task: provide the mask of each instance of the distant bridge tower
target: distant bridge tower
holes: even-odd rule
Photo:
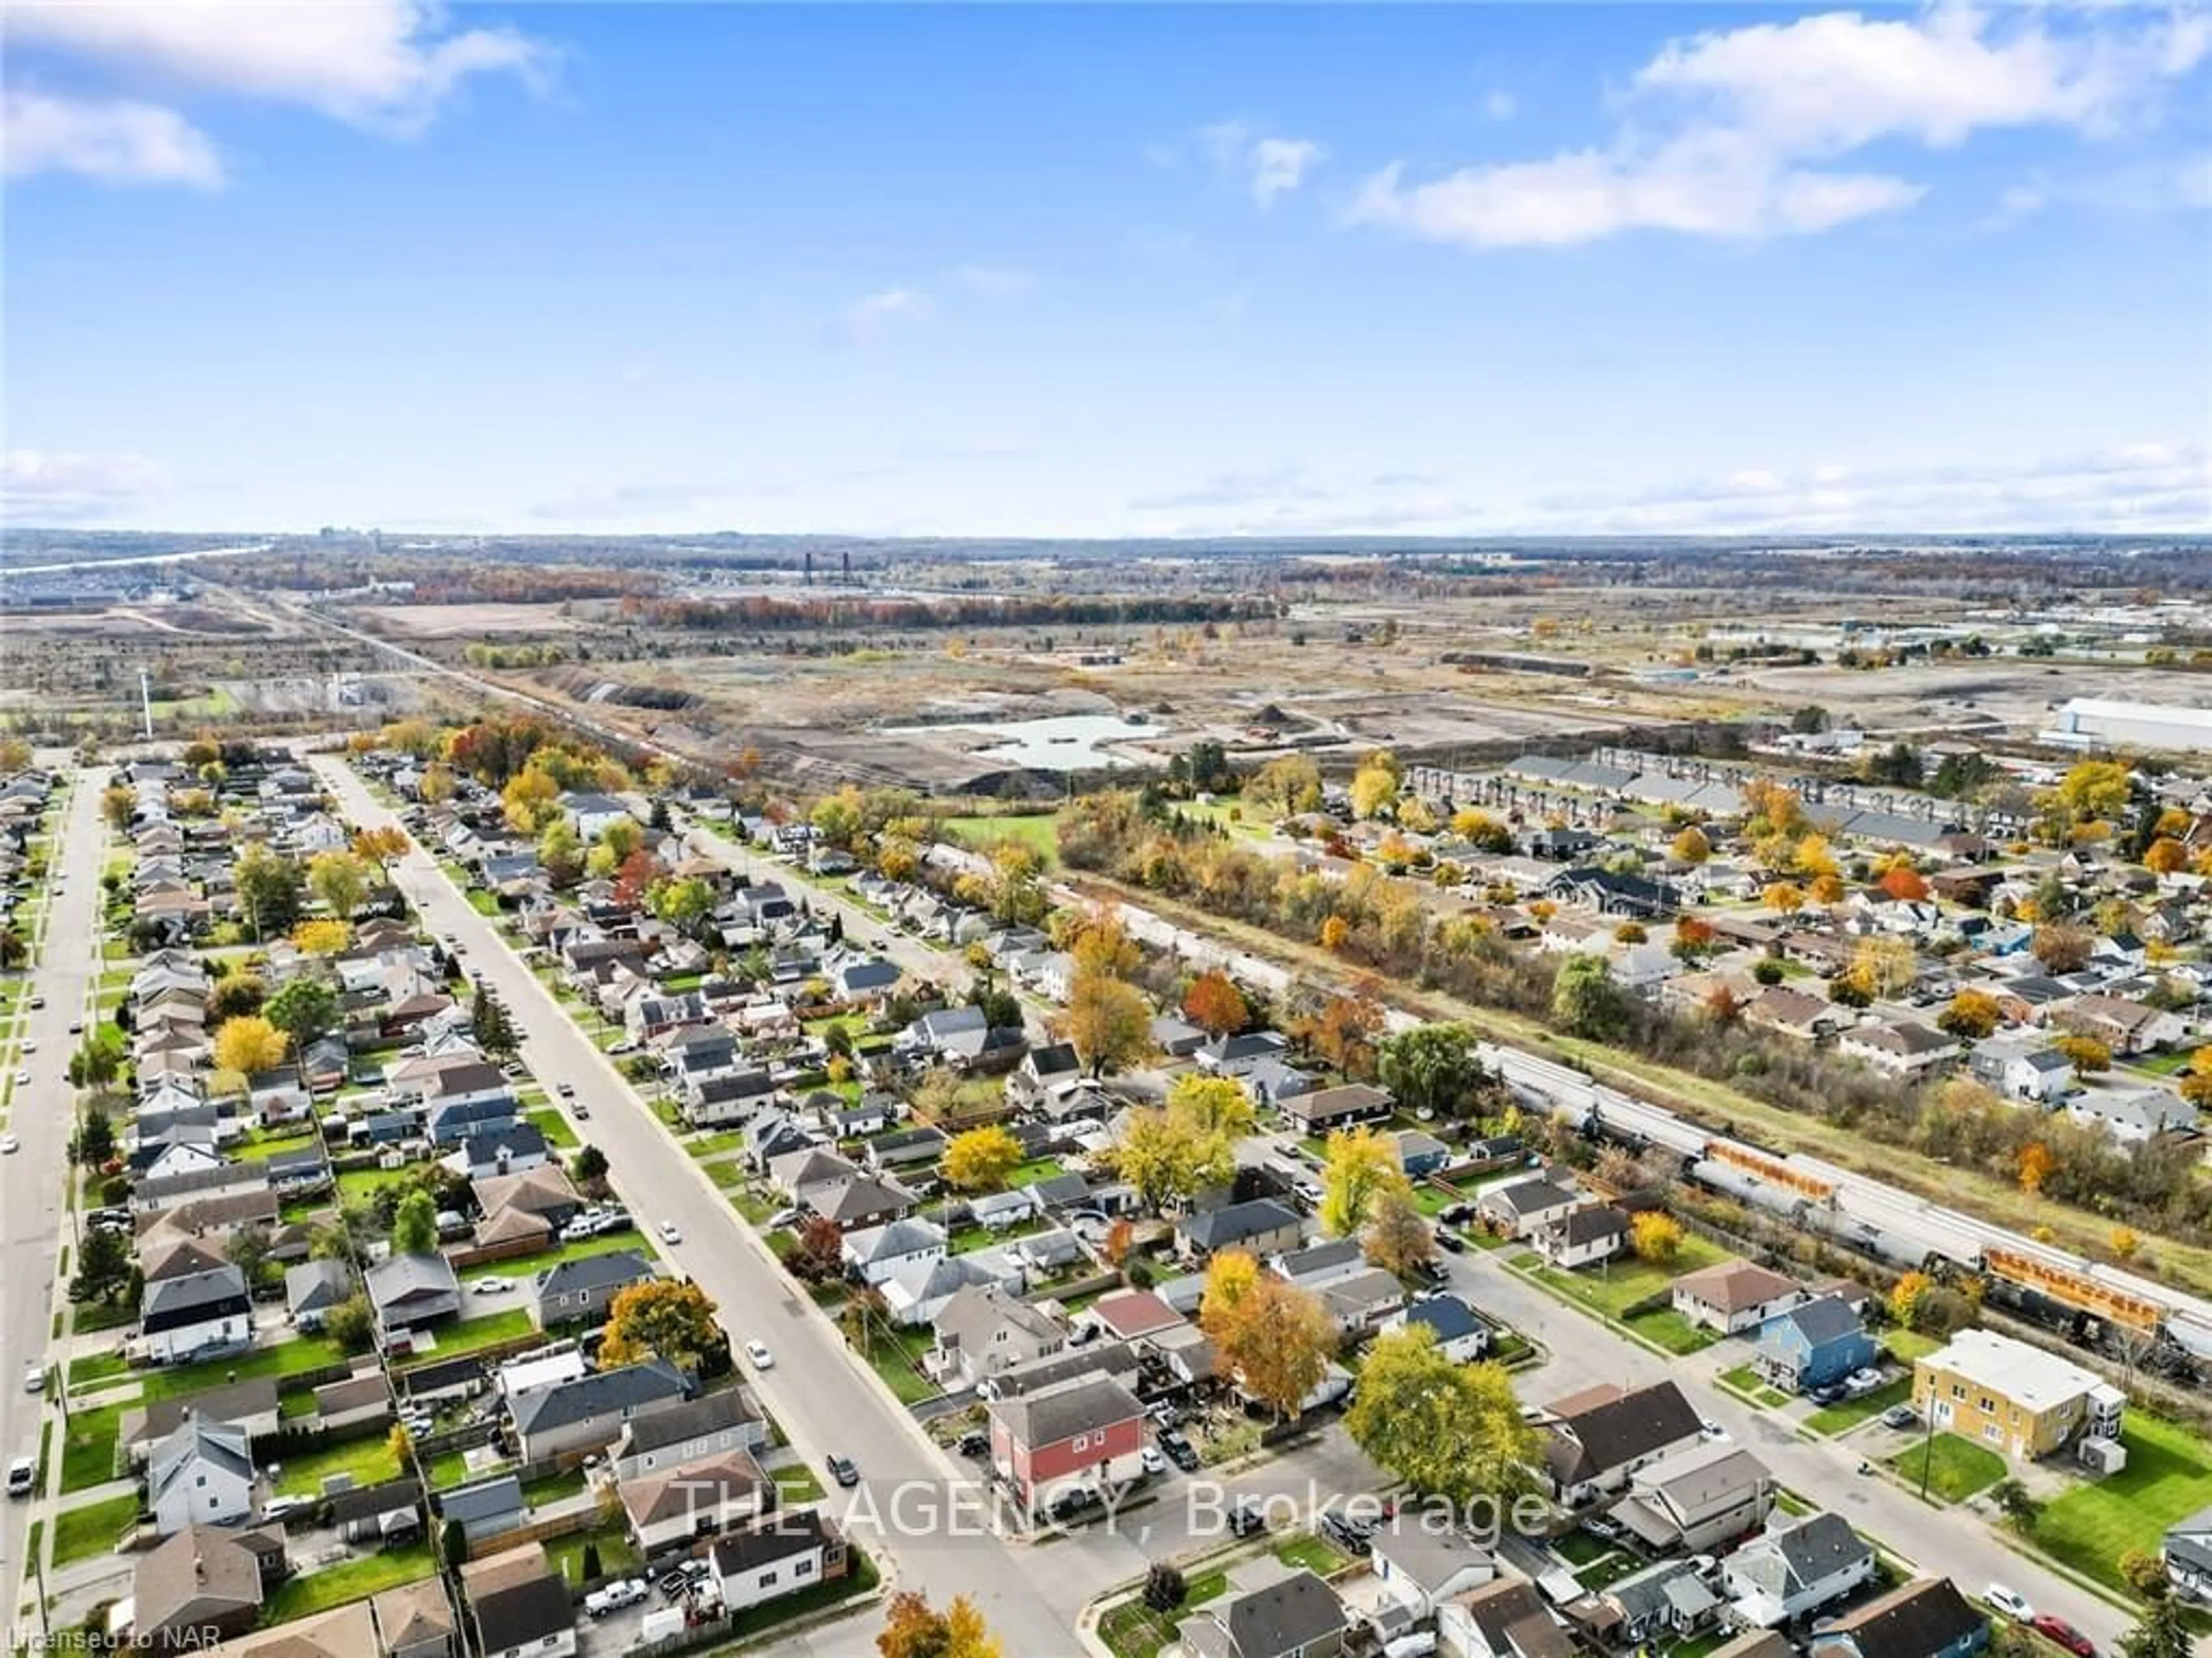
[[[804,555],[804,584],[808,586],[811,586],[813,580],[813,556],[811,550],[808,549]]]
[[[842,552],[842,580],[844,586],[852,586],[853,578],[850,550],[847,549]]]

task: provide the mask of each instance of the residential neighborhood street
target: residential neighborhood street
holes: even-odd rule
[[[948,1536],[930,1522],[908,1528],[890,1514],[893,1488],[909,1481],[908,1518],[921,1515],[919,1493],[959,1490],[976,1506],[981,1495],[969,1472],[934,1450],[808,1302],[793,1293],[758,1241],[497,933],[426,858],[411,854],[398,876],[434,932],[461,939],[471,963],[517,1013],[529,1062],[540,1075],[572,1079],[594,1110],[587,1135],[611,1156],[616,1184],[647,1226],[673,1219],[685,1239],[671,1254],[716,1297],[740,1341],[757,1334],[775,1353],[776,1367],[760,1379],[764,1396],[811,1463],[835,1451],[854,1457],[865,1474],[861,1505],[905,1584],[978,1596],[1002,1630],[1064,1632],[1094,1595],[1140,1575],[1149,1559],[1177,1557],[1207,1543],[1177,1481],[1117,1527],[1090,1527],[1051,1546],[1051,1572],[1020,1574],[1028,1556],[994,1538]],[[1452,1258],[1452,1282],[1474,1303],[1534,1339],[1549,1357],[1517,1379],[1523,1397],[1538,1402],[1601,1380],[1633,1386],[1671,1377],[1692,1389],[1699,1407],[1768,1462],[1785,1486],[1845,1515],[1916,1565],[1977,1588],[1995,1580],[2027,1587],[2035,1601],[2107,1640],[2126,1625],[2109,1604],[2036,1568],[1975,1521],[1925,1503],[1881,1475],[1860,1473],[1852,1444],[1823,1442],[1711,1385],[1727,1346],[1686,1359],[1667,1359],[1555,1300],[1486,1254]],[[1334,1424],[1322,1441],[1226,1483],[1238,1493],[1326,1496],[1374,1488],[1372,1468]],[[957,981],[960,965],[942,951],[884,929],[856,907],[835,896],[802,888],[815,905],[841,914],[853,936],[884,950],[910,973]],[[319,760],[349,814],[365,824],[397,821],[346,767]],[[790,868],[699,831],[692,838],[719,861],[757,877],[799,884]],[[843,1632],[834,1629],[811,1637],[823,1653],[842,1650]]]
[[[51,1408],[21,1385],[25,1365],[47,1357],[58,1251],[70,1230],[63,1214],[74,1093],[65,1077],[76,1041],[70,1024],[88,1016],[100,969],[99,945],[102,835],[100,811],[105,768],[77,773],[54,847],[42,954],[26,991],[44,999],[44,1006],[23,1011],[21,1030],[37,1049],[19,1062],[32,1081],[15,1090],[5,1129],[20,1141],[21,1151],[0,1159],[0,1461],[39,1454],[42,1420]],[[32,1503],[9,1502],[0,1511],[0,1570],[9,1589],[5,1609],[9,1627],[16,1623],[18,1582],[29,1570],[23,1546]]]
[[[645,1229],[674,1222],[684,1239],[665,1253],[715,1300],[737,1344],[757,1338],[772,1351],[775,1369],[753,1377],[763,1401],[814,1468],[832,1453],[853,1458],[864,1479],[852,1498],[829,1505],[842,1513],[865,1497],[887,1523],[856,1527],[864,1546],[883,1550],[901,1586],[921,1589],[939,1600],[963,1592],[975,1600],[1012,1652],[1047,1653],[1066,1649],[1073,1611],[1102,1581],[1066,1605],[1065,1574],[1052,1575],[1053,1594],[1020,1553],[993,1536],[957,1536],[930,1516],[928,1504],[948,1508],[957,1491],[972,1510],[982,1506],[970,1473],[936,1449],[871,1371],[851,1357],[837,1330],[793,1288],[761,1242],[505,941],[418,847],[395,867],[395,877],[433,934],[460,941],[468,962],[510,1008],[523,1037],[523,1056],[535,1075],[571,1082],[592,1114],[580,1132],[610,1157],[614,1187]],[[398,824],[343,762],[325,757],[314,762],[351,821],[364,827]]]

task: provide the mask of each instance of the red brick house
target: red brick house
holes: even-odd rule
[[[1107,1486],[1133,1479],[1141,1473],[1141,1453],[1146,1442],[1143,1406],[1129,1390],[1108,1376],[1090,1375],[1018,1397],[994,1401],[990,1407],[991,1459],[997,1474],[1031,1513],[1048,1508],[1060,1494],[1079,1485]]]

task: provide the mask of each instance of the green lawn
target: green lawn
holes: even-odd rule
[[[139,1511],[139,1498],[134,1491],[59,1513],[54,1522],[54,1565],[58,1567],[112,1550]]]
[[[739,1131],[725,1131],[702,1135],[698,1138],[685,1139],[682,1148],[692,1157],[702,1160],[742,1149],[745,1136]]]
[[[586,1487],[587,1479],[583,1470],[580,1467],[568,1473],[552,1474],[526,1483],[522,1487],[522,1496],[526,1503],[533,1509],[550,1504],[581,1493]]]
[[[247,1352],[189,1366],[157,1368],[146,1372],[144,1399],[149,1403],[184,1395],[238,1381],[267,1376],[281,1378],[345,1362],[347,1356],[337,1342],[322,1338],[301,1336]]]
[[[436,1568],[428,1544],[423,1543],[398,1549],[389,1549],[286,1581],[264,1603],[262,1618],[263,1625],[276,1625],[349,1603],[432,1575]]]
[[[521,1281],[562,1262],[629,1250],[634,1251],[651,1261],[655,1251],[644,1235],[633,1230],[564,1244],[526,1256],[492,1263],[471,1269],[460,1278],[464,1287],[486,1277],[501,1277]]]
[[[1728,1259],[1726,1252],[1700,1238],[1686,1236],[1673,1261],[1662,1266],[1630,1258],[1574,1272],[1538,1265],[1531,1275],[1563,1298],[1618,1321],[1630,1306],[1666,1294],[1675,1278]]]
[[[407,1181],[414,1171],[414,1166],[389,1169],[374,1168],[346,1171],[337,1175],[336,1185],[342,1203],[367,1204],[384,1187]]]
[[[73,1390],[87,1390],[126,1375],[128,1367],[122,1352],[112,1351],[76,1356],[70,1360],[68,1368],[68,1385]]]
[[[547,1108],[526,1113],[526,1121],[538,1128],[550,1145],[560,1151],[574,1150],[581,1143],[564,1116],[557,1110]]]
[[[1639,1569],[1642,1564],[1636,1557],[1625,1552],[1608,1553],[1574,1574],[1577,1582],[1585,1589],[1594,1593],[1601,1591]]]
[[[942,1390],[923,1375],[920,1369],[921,1356],[933,1347],[932,1338],[915,1330],[898,1329],[887,1334],[878,1331],[868,1353],[871,1363],[902,1403],[911,1404],[936,1396]]]
[[[1672,1355],[1682,1356],[1698,1352],[1719,1339],[1712,1332],[1692,1322],[1669,1306],[1632,1315],[1624,1321],[1627,1327]]]
[[[939,829],[957,836],[962,843],[981,850],[1001,841],[1016,841],[1036,852],[1046,869],[1056,868],[1058,857],[1057,816],[1048,815],[960,817],[940,819]]]
[[[2005,1477],[2007,1466],[1999,1455],[1954,1434],[1940,1433],[1889,1459],[1889,1465],[1909,1484],[1918,1490],[1925,1467],[1928,1495],[1948,1503],[1961,1503]]]
[[[283,1460],[275,1488],[280,1495],[320,1496],[327,1475],[350,1474],[355,1487],[368,1487],[398,1477],[402,1469],[388,1446],[388,1434],[380,1433],[331,1445]]]
[[[1294,1569],[1305,1569],[1324,1576],[1346,1564],[1346,1557],[1329,1541],[1316,1533],[1304,1533],[1283,1539],[1272,1552],[1283,1564]]]
[[[778,1489],[780,1502],[787,1506],[821,1502],[825,1495],[824,1488],[811,1467],[802,1462],[795,1462],[775,1468],[772,1473]]]
[[[550,1568],[565,1577],[572,1588],[580,1588],[585,1582],[581,1559],[586,1545],[597,1543],[602,1573],[606,1577],[627,1575],[641,1563],[621,1521],[593,1531],[577,1533],[544,1541],[544,1546]]]
[[[1007,1188],[1020,1187],[1057,1177],[1065,1172],[1064,1167],[1057,1158],[1048,1157],[1021,1163],[1010,1172],[1006,1181]]]
[[[1589,1566],[1614,1552],[1613,1546],[1577,1528],[1551,1540],[1551,1547],[1573,1568],[1579,1569]]]
[[[441,1361],[467,1355],[491,1346],[533,1334],[537,1328],[527,1309],[517,1308],[468,1320],[438,1332],[436,1346],[423,1362]]]
[[[2125,1471],[2093,1483],[2086,1482],[2046,1505],[2038,1518],[2032,1537],[2044,1551],[2112,1588],[2122,1588],[2117,1561],[2130,1548],[2156,1553],[2165,1528],[2203,1506],[2212,1491],[2212,1448],[2176,1424],[2132,1409],[2125,1418],[2121,1438],[2129,1454]]]
[[[1139,1595],[1114,1607],[1102,1616],[1097,1625],[1098,1634],[1116,1658],[1152,1658],[1176,1639],[1179,1623],[1188,1612],[1227,1593],[1228,1582],[1225,1570],[1217,1569],[1186,1577],[1186,1598],[1178,1610],[1164,1614],[1152,1611]]]
[[[122,1406],[106,1406],[96,1409],[71,1411],[63,1454],[61,1491],[64,1495],[89,1488],[114,1478]]]
[[[1909,1365],[1944,1345],[1936,1337],[1905,1329],[1893,1329],[1884,1335],[1881,1344],[1893,1359],[1901,1363]]]
[[[1808,1418],[1804,1425],[1815,1433],[1833,1436],[1856,1427],[1894,1406],[1909,1402],[1911,1395],[1911,1378],[1902,1377],[1866,1395],[1819,1410]]]

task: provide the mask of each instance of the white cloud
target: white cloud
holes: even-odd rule
[[[1517,100],[1512,94],[1502,89],[1492,89],[1486,94],[1484,101],[1484,111],[1491,120],[1501,123],[1511,120],[1517,112]]]
[[[6,29],[13,39],[106,60],[128,73],[185,88],[307,106],[352,125],[404,134],[420,131],[450,94],[472,76],[511,72],[537,85],[550,64],[545,47],[505,26],[439,33],[443,13],[426,0],[344,0],[343,3],[272,5],[228,0],[17,0],[6,13]]]
[[[1209,126],[1200,133],[1218,168],[1241,179],[1258,207],[1267,208],[1277,197],[1296,191],[1303,185],[1309,173],[1327,157],[1326,149],[1313,140],[1261,135],[1243,121],[1229,121]]]
[[[2198,529],[2212,521],[2212,452],[2199,445],[2144,442],[2022,463],[1935,465],[1856,471],[1828,463],[1803,472],[1751,468],[1724,477],[1632,492],[1577,492],[1539,499],[1530,527],[1589,533],[1849,531]]]
[[[1606,145],[1536,160],[1477,167],[1410,185],[1396,163],[1368,179],[1349,215],[1352,222],[1394,226],[1425,239],[1477,247],[1572,245],[1639,228],[1738,240],[1813,233],[1917,203],[1926,187],[1905,178],[1830,165],[1876,143],[1911,142],[1932,149],[1954,148],[1980,130],[2057,125],[2094,137],[2154,118],[2160,92],[2212,56],[2212,18],[2201,14],[2058,22],[2044,12],[1991,16],[1954,6],[1899,21],[1840,12],[1705,34],[1668,44],[1632,78],[1618,131]]]
[[[0,455],[0,519],[20,524],[58,524],[108,519],[161,485],[161,470],[143,454],[42,452],[19,448]]]
[[[1424,184],[1405,187],[1396,162],[1368,180],[1349,211],[1349,222],[1393,226],[1428,240],[1476,247],[1570,246],[1636,228],[1738,239],[1820,232],[1856,218],[1911,206],[1923,196],[1922,186],[1878,174],[1826,173],[1775,167],[1768,157],[1734,146],[1683,143],[1642,160],[1590,150],[1536,161],[1466,170]]]
[[[881,337],[886,329],[903,322],[919,321],[931,315],[934,307],[927,295],[917,289],[898,287],[866,295],[848,308],[844,318],[845,336],[850,342],[866,344]]]
[[[21,88],[10,88],[0,96],[0,159],[9,177],[24,177],[51,172],[76,173],[113,185],[179,184],[204,190],[220,189],[225,175],[213,142],[173,110],[132,100],[75,100]]]
[[[1006,268],[969,265],[961,267],[955,274],[957,280],[970,293],[986,298],[1010,298],[1030,292],[1036,286],[1035,275],[1026,270]]]

